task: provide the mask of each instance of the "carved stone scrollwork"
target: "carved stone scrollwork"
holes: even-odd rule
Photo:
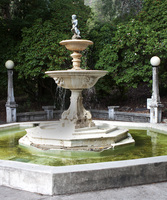
[[[93,77],[89,76],[85,76],[83,77],[82,86],[86,88],[94,85],[96,78],[92,76]]]
[[[58,77],[54,79],[57,85],[61,87],[64,85],[64,81],[63,78],[60,78]]]

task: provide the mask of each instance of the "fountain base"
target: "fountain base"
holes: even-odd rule
[[[74,150],[97,151],[102,151],[106,149],[114,148],[116,147],[135,143],[134,139],[132,138],[127,129],[123,129],[116,126],[113,126],[107,123],[103,122],[96,122],[94,127],[90,127],[75,129],[75,125],[71,123],[65,124],[62,129],[62,124],[59,120],[57,123],[38,126],[33,128],[27,129],[27,134],[19,140],[20,145],[33,146],[44,150],[53,149],[59,149]]]

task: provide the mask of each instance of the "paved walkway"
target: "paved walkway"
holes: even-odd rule
[[[158,183],[146,185],[129,187],[116,189],[112,189],[100,191],[90,192],[81,193],[69,195],[46,196],[44,195],[36,194],[28,192],[17,190],[2,186],[0,186],[0,200],[167,200],[167,182],[162,182],[164,183]]]

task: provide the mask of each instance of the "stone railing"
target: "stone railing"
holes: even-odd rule
[[[103,119],[110,120],[124,121],[135,122],[149,122],[150,120],[150,115],[146,113],[142,113],[126,112],[122,112],[116,111],[112,112],[112,114],[110,113],[110,109],[109,111],[105,110],[91,110],[91,111],[93,118]]]
[[[149,122],[150,120],[150,115],[147,113],[143,113],[125,112],[116,111],[114,110],[118,108],[118,106],[112,106],[108,107],[108,110],[96,110],[94,109],[90,110],[92,114],[93,119],[116,120],[119,121],[140,122]],[[18,113],[17,116],[17,120],[18,122],[29,121],[40,121],[56,119],[56,120],[60,119],[61,115],[61,113],[64,111],[56,110],[54,111],[52,106],[46,106],[42,108],[45,110],[43,111],[32,112]]]
[[[90,111],[92,115],[92,116],[95,120],[96,118],[99,119],[103,119],[108,120],[109,119],[108,115],[108,111],[106,110],[101,110],[91,109]]]
[[[45,111],[30,112],[18,113],[17,116],[17,120],[18,122],[29,121],[42,121],[55,119],[58,120],[61,116],[62,111],[58,110],[55,111],[54,110],[52,114],[51,114]]]
[[[141,113],[125,112],[120,112],[116,111],[114,116],[114,120],[121,121],[137,122],[150,122],[150,115],[146,113]]]
[[[150,114],[146,113],[142,113],[128,112],[123,112],[117,111],[115,110],[119,108],[119,106],[109,106],[108,109],[108,115],[110,116],[108,116],[110,120],[124,121],[135,122],[150,122]]]
[[[36,121],[47,120],[47,119],[46,115],[47,116],[46,112],[42,111],[38,111],[34,112],[31,112],[17,113],[17,122],[32,121]]]

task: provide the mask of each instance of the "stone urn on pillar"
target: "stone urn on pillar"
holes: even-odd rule
[[[14,95],[13,78],[13,74],[14,62],[12,60],[8,60],[5,64],[6,68],[7,68],[8,80],[8,93],[6,105],[6,121],[7,123],[16,122],[16,107],[18,106],[15,101]]]
[[[159,89],[158,71],[158,70],[160,63],[160,58],[156,56],[155,56],[151,58],[150,62],[152,66],[152,94],[150,106],[150,123],[160,123],[162,120],[162,108],[164,107],[160,100]]]

